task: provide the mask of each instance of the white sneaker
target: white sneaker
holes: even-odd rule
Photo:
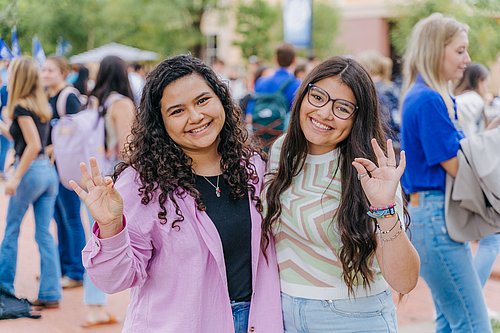
[[[500,313],[493,310],[489,308],[487,308],[488,317],[491,321],[492,320],[500,321]]]

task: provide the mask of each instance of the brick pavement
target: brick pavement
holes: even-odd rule
[[[43,311],[43,316],[40,320],[26,319],[20,319],[4,321],[0,321],[0,333],[7,333],[78,333],[82,332],[117,333],[121,331],[121,324],[105,327],[90,329],[83,329],[79,326],[85,318],[85,309],[83,303],[83,288],[64,291],[60,309]],[[19,246],[18,271],[15,285],[18,295],[30,299],[36,299],[38,284],[36,280],[39,269],[39,261],[38,250],[34,241],[33,220],[32,212],[30,210],[22,224]],[[416,288],[398,304],[398,318],[401,333],[433,333],[433,306],[429,291],[423,280],[419,280]],[[500,255],[495,264],[494,273],[486,286],[485,291],[488,307],[500,313]],[[128,303],[128,292],[123,292],[109,296],[108,309],[123,321]],[[0,238],[3,238],[7,201],[3,193],[3,184],[0,184]]]

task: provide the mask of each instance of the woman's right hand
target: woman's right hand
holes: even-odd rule
[[[69,184],[88,208],[93,218],[99,226],[100,231],[99,238],[109,238],[119,233],[123,228],[123,201],[119,193],[114,187],[114,183],[110,177],[103,177],[99,169],[97,162],[95,158],[90,158],[90,165],[91,173],[90,175],[84,162],[80,166],[82,177],[81,183],[87,189],[85,190],[74,181],[72,179]]]

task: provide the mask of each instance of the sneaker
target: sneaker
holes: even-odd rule
[[[61,287],[64,289],[68,289],[80,287],[83,285],[83,281],[81,280],[75,280],[70,278],[66,276],[63,276],[61,279]]]
[[[48,301],[38,300],[38,299],[32,302],[31,301],[33,308],[34,306],[35,310],[49,309],[56,309],[60,307],[59,301]]]
[[[487,308],[488,316],[490,320],[493,320],[499,322],[500,320],[500,313],[490,309],[491,308]]]

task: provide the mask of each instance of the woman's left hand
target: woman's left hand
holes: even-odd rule
[[[10,196],[14,196],[16,194],[16,190],[20,182],[16,179],[15,178],[11,178],[5,185],[5,194]]]
[[[375,207],[383,207],[394,203],[397,188],[401,177],[404,171],[406,163],[405,154],[402,150],[400,154],[400,163],[398,167],[396,164],[395,153],[391,139],[387,140],[387,157],[375,139],[371,139],[371,143],[376,156],[378,166],[373,162],[364,158],[355,158],[352,164],[356,169],[358,173],[358,178],[367,197],[371,205]]]

